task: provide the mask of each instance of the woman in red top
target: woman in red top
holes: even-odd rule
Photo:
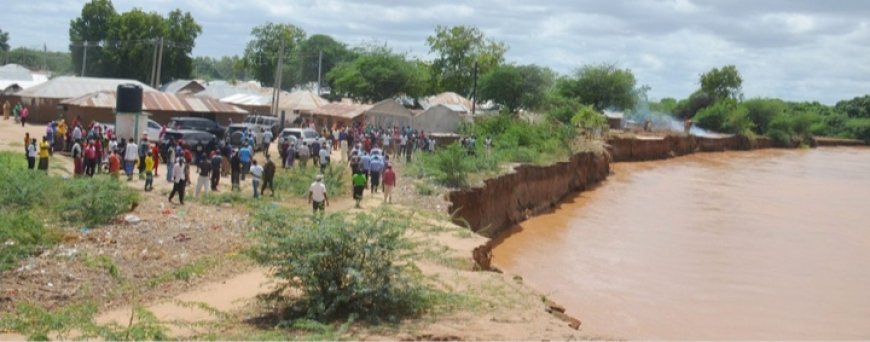
[[[158,171],[159,162],[161,158],[160,157],[160,151],[157,145],[158,144],[152,144],[151,147],[152,154],[154,163],[153,170],[154,176],[157,177],[159,176]]]
[[[393,170],[391,165],[387,163],[386,169],[383,175],[383,183],[384,201],[391,203],[392,195],[391,197],[392,190],[396,183],[396,175]]]

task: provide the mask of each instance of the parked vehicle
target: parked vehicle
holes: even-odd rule
[[[272,131],[273,137],[277,137],[279,135],[281,128],[280,122],[280,118],[278,117],[263,115],[251,114],[246,117],[243,123],[247,123],[255,125],[264,129]]]
[[[168,127],[177,130],[197,130],[211,133],[219,139],[223,139],[225,135],[225,129],[210,119],[197,117],[174,117],[169,123]]]
[[[144,131],[144,132],[148,137],[151,140],[155,140],[155,141],[159,139],[161,128],[162,128],[160,124],[153,120],[148,119],[147,126]]]
[[[189,149],[195,153],[201,150],[196,147],[198,146],[202,146],[201,152],[208,152],[216,149],[218,140],[215,135],[204,131],[183,129],[182,130],[168,129],[165,134],[161,144],[162,145],[161,150],[164,151],[170,143],[177,141],[182,141],[182,147]]]
[[[308,128],[285,128],[281,133],[281,137],[285,138],[285,140],[287,136],[292,136],[298,140],[296,141],[301,141],[310,145],[316,140],[320,140],[320,134],[316,131],[312,129]]]
[[[239,147],[243,145],[244,132],[247,130],[253,134],[255,145],[254,147],[256,151],[262,147],[262,134],[259,127],[253,124],[247,123],[237,123],[227,126],[227,139],[230,144],[235,147]]]

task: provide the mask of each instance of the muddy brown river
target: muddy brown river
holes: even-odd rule
[[[598,187],[567,200],[556,212],[527,220],[494,250],[494,264],[509,273],[522,275],[524,281],[569,309],[569,313],[583,321],[582,333],[591,337],[638,339],[870,339],[870,148],[822,148],[807,150],[772,150],[698,154],[665,161],[614,164],[614,174]]]

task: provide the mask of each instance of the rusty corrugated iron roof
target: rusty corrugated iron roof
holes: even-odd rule
[[[189,95],[181,95],[158,92],[143,92],[143,111],[163,111],[185,113],[224,113],[247,114],[245,110],[230,104],[224,103],[208,97],[201,97]],[[88,108],[114,108],[116,103],[116,96],[114,91],[100,91],[64,101],[63,104],[72,105]]]

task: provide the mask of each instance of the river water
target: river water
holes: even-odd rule
[[[588,336],[635,339],[870,339],[870,149],[848,148],[824,148],[805,150],[771,150],[698,154],[665,161],[614,164],[614,174],[598,187],[569,199],[555,212],[525,221],[494,250],[494,264],[509,273],[522,275],[524,281],[568,308],[568,313],[583,321],[582,332]]]

